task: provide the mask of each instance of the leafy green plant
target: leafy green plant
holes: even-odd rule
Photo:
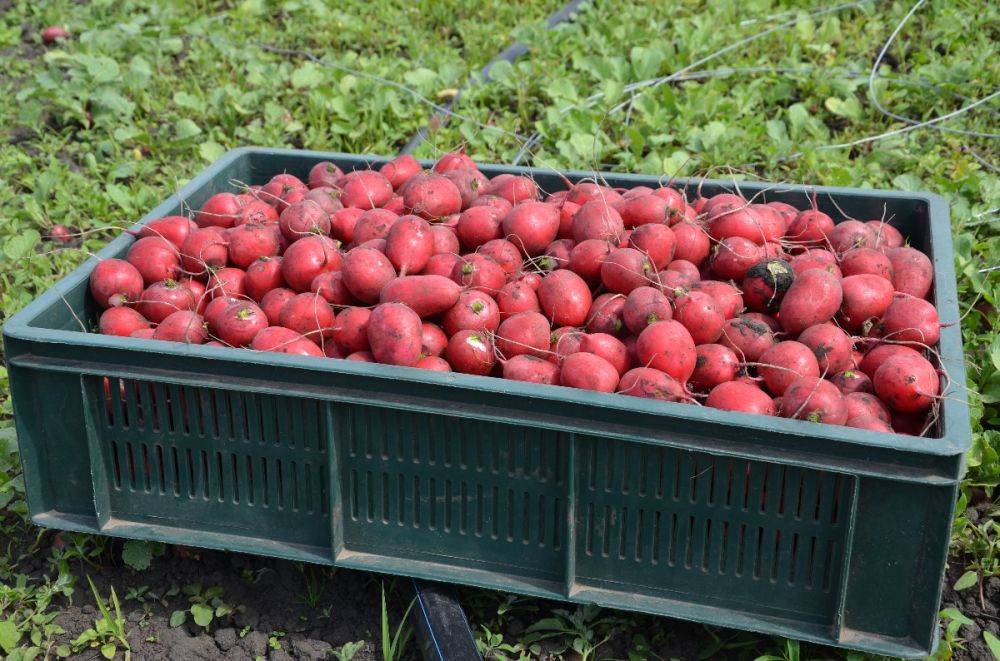
[[[189,615],[194,623],[207,631],[215,620],[227,618],[237,612],[241,612],[246,607],[233,605],[223,601],[224,589],[218,586],[204,589],[201,584],[191,584],[184,586],[181,590],[191,604],[189,608],[173,611],[169,620],[170,627],[179,627],[186,623]]]
[[[394,661],[400,658],[412,634],[412,629],[407,623],[408,616],[416,601],[414,598],[408,605],[394,631],[393,632],[387,607],[385,585],[381,584],[381,640],[383,661]]]
[[[141,540],[128,540],[123,544],[122,555],[122,560],[128,566],[137,571],[144,571],[149,568],[153,559],[161,556],[165,553],[166,545],[161,542],[152,542]]]
[[[351,661],[355,656],[359,652],[363,649],[366,643],[363,641],[349,642],[339,648],[331,651],[331,655],[339,661]]]
[[[526,629],[527,636],[522,641],[529,644],[544,640],[554,641],[558,644],[551,653],[560,654],[572,651],[584,661],[594,658],[596,651],[622,629],[624,622],[623,618],[604,614],[600,607],[592,605],[583,605],[574,610],[556,609],[551,617],[541,619]]]
[[[131,647],[127,637],[126,620],[122,617],[120,605],[114,587],[110,587],[110,595],[107,603],[102,597],[88,575],[88,581],[101,617],[95,621],[94,626],[81,633],[71,644],[73,651],[78,652],[88,648],[96,648],[105,659],[113,659],[120,648],[124,650],[124,656],[127,661],[131,660]]]

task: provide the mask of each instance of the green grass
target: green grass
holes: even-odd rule
[[[868,77],[875,56],[913,5],[875,0],[810,18],[820,5],[800,1],[728,0],[655,3],[598,1],[584,10],[577,22],[544,32],[538,22],[561,2],[395,0],[192,2],[20,2],[0,12],[0,285],[1,322],[230,147],[253,144],[376,153],[395,153],[434,111],[426,101],[440,103],[515,36],[530,44],[531,53],[516,64],[496,67],[493,81],[465,94],[455,110],[467,117],[433,133],[419,153],[430,157],[464,142],[475,157],[488,162],[512,162],[523,150],[518,135],[540,137],[520,161],[544,167],[579,167],[674,175],[717,175],[835,185],[931,190],[951,201],[962,317],[965,342],[974,438],[966,497],[994,499],[1000,476],[1000,276],[989,268],[1000,266],[1000,154],[996,139],[923,128],[869,141],[906,125],[880,112],[869,96]],[[972,0],[928,0],[901,29],[874,85],[879,101],[893,113],[925,122],[1000,89],[1000,5]],[[65,650],[70,643],[48,619],[73,591],[66,568],[103,552],[105,541],[74,535],[53,556],[46,582],[28,584],[17,577],[40,532],[27,523],[5,371],[0,366],[0,540],[0,592],[0,651]],[[481,648],[500,659],[557,650],[562,656],[615,654],[640,659],[672,638],[669,623],[645,617],[626,617],[486,593],[472,595]],[[979,582],[1000,572],[995,509],[974,523],[959,515],[955,535],[956,559]],[[702,652],[743,657],[792,658],[837,654],[747,635],[700,629]],[[938,126],[979,133],[1000,132],[1000,101],[995,100]],[[628,84],[674,73],[719,51],[723,53],[671,83],[648,88],[629,105]],[[61,250],[43,237],[58,222],[85,233],[79,249]],[[36,31],[51,23],[65,24],[75,36],[60,47],[42,48]],[[261,47],[266,45],[320,55],[323,65]],[[949,628],[941,658],[963,642],[958,624]],[[533,623],[525,632],[509,626],[512,614]],[[785,21],[796,23],[753,39]]]

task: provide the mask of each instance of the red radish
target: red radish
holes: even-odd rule
[[[544,253],[544,257],[536,261],[545,271],[550,271],[567,268],[571,251],[575,244],[571,239],[558,239],[549,244]]]
[[[245,272],[239,269],[233,268],[223,268],[211,272],[206,285],[206,293],[209,299],[226,296],[241,297],[245,296]]]
[[[807,270],[816,268],[825,270],[839,278],[843,275],[837,263],[837,257],[829,251],[821,248],[809,248],[792,258],[789,263],[796,276],[800,275]]]
[[[229,260],[233,265],[243,269],[247,268],[255,261],[263,257],[273,257],[277,255],[280,247],[278,237],[271,226],[267,226],[254,223],[248,223],[234,228],[228,235],[229,245]]]
[[[205,227],[214,226],[224,228],[232,227],[236,220],[242,207],[240,200],[233,193],[223,192],[215,195],[208,199],[197,213],[194,220],[199,227]]]
[[[787,389],[796,379],[804,376],[819,377],[820,373],[820,367],[813,349],[803,343],[789,340],[780,342],[766,349],[759,357],[758,373],[762,378],[769,392],[775,396],[782,396]]]
[[[422,168],[418,161],[411,155],[408,154],[399,156],[382,166],[379,171],[390,183],[393,188],[398,190],[405,182],[413,176],[421,172]]]
[[[579,326],[585,323],[593,302],[591,293],[586,283],[580,276],[569,270],[559,270],[546,275],[543,279],[537,291],[537,299],[542,310],[552,323],[561,326]]]
[[[187,343],[192,344],[202,344],[208,339],[203,318],[195,312],[188,310],[179,310],[171,314],[160,322],[153,334],[152,339]]]
[[[572,186],[565,199],[571,202],[582,205],[595,200],[602,201],[609,205],[614,205],[621,201],[622,197],[618,192],[608,187],[599,185],[592,182],[580,182]]]
[[[268,320],[265,314],[256,304],[249,302],[242,302],[228,307],[210,328],[214,334],[224,343],[236,347],[247,346],[260,331],[268,326]]]
[[[862,416],[848,419],[845,425],[849,427],[886,433],[893,433],[891,426],[877,418],[872,416]]]
[[[339,180],[338,187],[341,191],[340,200],[345,207],[354,207],[364,209],[370,209],[380,207],[390,200],[393,194],[393,188],[388,179],[378,172],[367,170],[357,170],[347,174]]]
[[[382,289],[379,300],[383,303],[392,302],[403,303],[412,309],[421,317],[433,316],[452,308],[458,301],[462,289],[455,282],[448,278],[436,275],[415,275],[398,277],[391,281]]]
[[[912,348],[898,344],[883,344],[875,347],[868,351],[863,357],[858,368],[870,378],[874,378],[874,375],[878,368],[889,358],[899,354],[903,354],[915,356],[921,356],[921,354]]]
[[[454,231],[450,228],[438,225],[431,225],[431,231],[433,242],[433,255],[446,254],[450,254],[457,255],[460,249],[459,241]]]
[[[490,374],[496,361],[493,344],[484,331],[464,329],[458,331],[452,335],[445,350],[444,357],[449,364],[455,371],[463,373],[484,376]]]
[[[759,262],[763,255],[761,248],[750,240],[739,236],[723,238],[717,246],[709,264],[712,273],[722,279],[740,280],[746,275],[750,268]]]
[[[695,368],[696,358],[695,344],[687,330],[677,321],[669,320],[654,323],[647,327],[638,337],[636,347],[637,354],[641,366],[652,367],[664,372],[683,383],[689,379]]]
[[[368,339],[368,326],[372,312],[369,308],[357,307],[347,307],[336,316],[332,334],[332,339],[345,355],[369,351],[371,346]]]
[[[433,171],[439,174],[443,174],[450,171],[467,168],[476,169],[477,167],[475,163],[464,151],[464,149],[460,149],[456,151],[447,153],[438,160],[433,167]]]
[[[336,187],[343,174],[342,170],[330,161],[322,161],[313,166],[310,170],[308,176],[308,187],[311,189],[322,187]]]
[[[462,208],[462,200],[461,193],[456,185],[449,179],[443,176],[431,175],[406,186],[402,191],[404,207],[407,213],[414,214],[429,220],[439,219],[460,212]]]
[[[100,307],[106,308],[138,300],[142,294],[144,283],[142,275],[132,264],[124,260],[111,258],[98,262],[91,274],[89,282],[91,294]]]
[[[367,332],[372,354],[377,362],[403,366],[414,366],[421,357],[421,346],[422,328],[419,316],[411,309],[401,303],[384,303],[375,307],[369,320]]]
[[[744,299],[740,290],[730,283],[713,280],[703,280],[691,284],[690,289],[708,294],[716,301],[722,314],[725,319],[730,319],[741,313],[744,309]]]
[[[768,259],[757,263],[748,270],[742,281],[742,288],[744,301],[751,310],[759,312],[774,311],[779,307],[781,301],[794,279],[794,273],[789,264],[783,260],[777,259]]]
[[[496,296],[496,300],[502,319],[517,313],[529,311],[540,312],[541,310],[536,290],[527,283],[519,280],[509,282],[503,286]]]
[[[845,395],[856,392],[870,393],[874,392],[871,379],[865,374],[858,370],[851,369],[838,373],[829,379]]]
[[[707,294],[699,291],[692,291],[686,294],[676,297],[674,303],[675,307],[673,319],[683,325],[690,335],[696,345],[712,343],[719,339],[726,321],[714,298]]]
[[[882,316],[877,330],[882,338],[898,343],[933,346],[939,341],[941,324],[936,308],[928,301],[903,294],[897,294]]]
[[[750,320],[764,324],[774,332],[776,333],[781,330],[780,325],[776,319],[766,314],[753,312],[747,312],[740,315],[745,319]]]
[[[394,213],[385,209],[370,209],[365,211],[357,219],[354,230],[354,245],[361,245],[370,241],[386,238],[390,229],[399,217]]]
[[[330,215],[330,235],[335,239],[346,245],[352,243],[354,239],[354,230],[358,220],[364,213],[363,209],[353,208],[344,208]]]
[[[277,325],[279,322],[280,312],[286,302],[296,295],[295,291],[285,288],[277,288],[269,291],[260,299],[260,305],[271,325]]]
[[[785,417],[829,424],[842,425],[847,422],[847,406],[843,396],[836,387],[828,381],[816,377],[804,376],[796,379],[788,387],[782,396],[780,414]]]
[[[102,334],[125,337],[129,337],[133,332],[152,328],[151,323],[137,311],[125,306],[107,308],[100,316],[99,329]]]
[[[462,258],[456,254],[444,253],[446,254],[433,254],[422,271],[422,275],[440,275],[450,278],[455,265],[460,262]]]
[[[550,354],[547,360],[557,365],[564,358],[569,355],[580,351],[580,346],[585,333],[581,332],[577,329],[572,327],[561,327],[552,332],[550,336]]]
[[[456,168],[443,173],[444,177],[453,182],[459,191],[462,203],[461,208],[466,210],[470,205],[478,196],[480,191],[484,189],[488,184],[488,179],[478,169],[472,168]]]
[[[631,366],[626,345],[613,336],[605,333],[585,334],[580,340],[579,352],[592,353],[603,358],[613,365],[621,376],[629,370]]]
[[[672,402],[680,402],[689,401],[690,397],[686,394],[682,385],[669,375],[656,369],[644,367],[636,367],[624,373],[618,386],[618,393],[630,396]]]
[[[424,220],[416,216],[401,216],[393,223],[386,237],[386,256],[401,275],[416,274],[421,272],[434,252],[434,236],[431,231],[430,225]]]
[[[318,294],[324,298],[327,302],[336,307],[341,306],[357,305],[358,301],[345,286],[343,282],[343,273],[340,271],[331,271],[329,272],[322,272],[315,277],[310,285],[310,291]]]
[[[696,357],[695,368],[689,380],[689,385],[693,390],[702,391],[709,391],[718,385],[735,379],[740,366],[739,359],[733,350],[720,344],[704,344],[696,346]]]
[[[537,186],[530,178],[523,176],[500,175],[492,180],[482,193],[488,195],[494,195],[504,198],[513,206],[525,201],[537,200],[539,195]]]
[[[496,332],[496,345],[501,354],[507,359],[523,354],[535,355],[541,357],[545,356],[550,344],[550,336],[551,330],[548,320],[538,312],[523,312],[511,316],[501,322]]]
[[[190,277],[179,280],[181,285],[187,288],[191,293],[196,303],[195,311],[200,314],[204,315],[206,307],[211,299],[207,294],[206,285],[200,281]]]
[[[318,203],[308,199],[304,199],[288,206],[280,215],[279,224],[281,233],[289,242],[293,242],[302,237],[312,234],[330,235],[331,231],[331,217]]]
[[[198,303],[188,288],[173,280],[165,280],[153,284],[143,291],[140,298],[136,303],[136,310],[144,317],[154,323],[159,323],[176,311],[192,311]]]
[[[358,247],[350,251],[344,256],[342,268],[344,286],[359,300],[365,303],[372,303],[377,301],[383,287],[397,275],[391,263],[383,253],[370,248]],[[288,258],[286,252],[286,263]]]
[[[606,333],[618,336],[622,335],[626,329],[623,320],[623,313],[626,297],[620,294],[610,293],[600,294],[595,298],[587,316],[586,327],[589,332],[598,333]]]
[[[877,396],[893,410],[903,413],[917,413],[925,411],[930,408],[939,393],[940,381],[934,366],[923,357],[903,353],[889,358],[877,369],[872,379],[874,390]]]
[[[829,234],[833,231],[835,226],[833,221],[828,215],[817,210],[807,210],[799,213],[789,225],[787,230],[785,240],[795,245],[807,247],[825,245]]]
[[[486,206],[491,207],[497,210],[501,218],[505,216],[513,208],[513,204],[504,198],[496,195],[480,195],[473,200],[469,207]]]
[[[778,317],[783,329],[794,335],[811,326],[831,320],[840,307],[843,299],[843,292],[841,282],[837,277],[826,271],[818,269],[810,269],[798,275],[786,293],[781,303]]]
[[[933,266],[927,255],[913,248],[907,247],[898,247],[886,250],[886,254],[890,261],[893,269],[892,280],[895,290],[921,299],[927,296],[933,282]]]
[[[335,342],[325,342],[323,347],[322,347],[324,355],[329,358],[341,359],[345,357],[344,356]]]
[[[891,419],[890,412],[886,405],[873,393],[859,392],[854,392],[845,394],[845,403],[847,407],[849,419],[865,416],[869,416],[874,417],[888,424]]]
[[[873,248],[861,247],[847,251],[841,258],[840,267],[844,276],[850,276],[864,274],[870,274],[879,276],[891,282],[893,274],[892,264],[889,258],[882,252]]]
[[[855,332],[861,331],[884,315],[893,302],[893,292],[891,283],[886,279],[876,275],[868,274],[860,274],[846,277],[841,280],[843,298],[838,321],[848,330]]]
[[[41,37],[44,44],[49,45],[70,38],[70,33],[63,26],[53,25],[42,29],[41,33]]]
[[[880,220],[870,220],[865,224],[873,229],[875,237],[875,248],[891,248],[900,247],[904,245],[905,240],[902,234],[893,226]]]
[[[205,310],[203,317],[209,329],[212,329],[221,318],[223,314],[230,306],[244,302],[243,299],[228,296],[214,299],[205,306]]]
[[[307,338],[317,342],[322,338],[329,338],[333,333],[335,315],[330,305],[322,296],[311,292],[298,294],[284,305],[279,314],[279,324],[297,332]]]
[[[180,264],[184,271],[193,275],[200,275],[206,273],[209,269],[224,267],[228,261],[228,241],[217,227],[206,227],[191,232],[180,249]]]
[[[611,252],[605,260],[601,267],[601,280],[605,287],[610,291],[626,295],[637,287],[655,284],[656,269],[649,257],[639,251],[632,248],[618,248]]]
[[[805,329],[798,337],[798,341],[810,348],[817,358],[820,373],[826,377],[839,373],[853,366],[853,358],[852,354],[853,344],[851,338],[837,326],[831,323],[823,323]]]
[[[677,271],[687,276],[691,282],[697,282],[701,276],[698,266],[686,260],[680,259],[675,259],[668,263],[666,270],[670,270]]]
[[[646,286],[642,286],[635,289],[630,292],[622,308],[622,318],[623,322],[630,332],[637,335],[649,325],[658,321],[671,319],[673,317],[672,310],[669,300],[662,292],[655,288]]]
[[[762,354],[775,343],[774,333],[766,324],[741,316],[726,321],[723,327],[723,331],[719,343],[732,349],[747,362],[757,361]]]
[[[64,225],[54,225],[49,232],[48,237],[49,239],[63,243],[69,243],[72,239],[70,229]]]
[[[302,180],[295,176],[286,172],[285,172],[274,175],[269,181],[290,188],[305,188],[306,184]]]
[[[279,215],[275,208],[264,202],[256,199],[252,199],[241,207],[233,224],[233,228],[247,223],[261,224],[272,224],[278,222]]]
[[[639,227],[629,235],[628,246],[639,250],[648,256],[657,270],[662,269],[673,260],[676,244],[673,232],[668,226],[661,224],[650,224]]]
[[[494,296],[506,282],[506,274],[501,266],[491,258],[479,253],[462,256],[462,260],[456,263],[451,274],[451,279],[463,287],[480,290]]]
[[[179,249],[192,230],[198,228],[185,216],[167,216],[162,218],[151,220],[141,227],[135,235],[140,238],[156,236],[167,240]]]
[[[145,328],[133,331],[129,336],[130,337],[142,339],[153,339],[155,332],[155,328]]]
[[[613,249],[610,243],[601,239],[588,239],[575,245],[570,253],[568,268],[579,275],[589,286],[594,287],[601,281],[601,266]]]
[[[174,278],[178,275],[180,268],[180,258],[176,247],[165,239],[158,237],[145,237],[137,240],[130,247],[125,259],[138,270],[146,284]]]
[[[578,243],[591,239],[599,239],[618,244],[625,230],[624,223],[620,214],[604,200],[597,199],[583,204],[573,219],[573,239]]]
[[[265,256],[259,258],[246,267],[246,276],[244,282],[246,294],[259,303],[266,293],[273,289],[286,286],[281,269],[282,257],[274,256]]]
[[[671,210],[667,201],[661,197],[651,194],[642,196],[634,196],[623,199],[616,207],[626,227],[636,227],[651,224],[667,224],[671,214]]]
[[[425,356],[420,358],[414,366],[415,368],[424,369],[441,372],[451,372],[451,366],[446,360],[438,356]]]
[[[441,320],[443,329],[447,335],[451,336],[461,330],[492,331],[496,330],[500,323],[500,316],[499,309],[495,301],[486,293],[476,290],[465,290],[460,294],[458,302],[449,310],[444,313]]]
[[[560,368],[556,364],[531,355],[522,354],[504,362],[502,376],[507,379],[549,385],[559,385]]]
[[[422,354],[429,356],[439,356],[444,350],[447,345],[448,339],[444,332],[435,324],[428,322],[422,322],[421,346]]]
[[[620,380],[620,376],[613,365],[603,358],[591,353],[579,352],[568,355],[562,362],[560,366],[560,384],[566,386],[609,393],[615,392]]]
[[[654,189],[646,186],[635,186],[621,193],[621,198],[618,203],[618,206],[629,200],[653,194]],[[560,191],[564,199],[569,193],[569,191]]]
[[[720,241],[725,239],[738,237],[759,245],[780,239],[784,233],[784,224],[778,216],[767,211],[762,212],[757,209],[757,205],[750,205],[742,199],[738,202],[716,205],[707,210],[707,231],[712,238]]]
[[[833,230],[828,233],[828,239],[833,250],[838,253],[844,253],[857,248],[873,248],[875,243],[875,234],[873,229],[864,223],[856,220],[846,220],[836,225]]]
[[[289,329],[278,326],[270,326],[261,330],[251,341],[250,348],[257,351],[276,351],[280,352],[290,344],[303,339],[299,334]]]
[[[560,213],[558,208],[552,205],[541,202],[529,201],[516,205],[502,220],[502,231],[505,237],[529,256],[540,254],[557,236],[560,224]]]
[[[708,235],[704,229],[692,222],[681,222],[671,227],[676,241],[674,259],[682,259],[695,264],[700,264],[708,257],[711,247]]]
[[[776,412],[774,400],[757,386],[741,381],[730,381],[719,384],[712,389],[705,403],[706,406],[722,410],[749,413],[760,415],[773,416]]]
[[[455,231],[460,244],[467,250],[472,250],[493,239],[499,239],[503,237],[503,232],[501,228],[502,217],[497,209],[489,206],[476,206],[468,209],[460,215]]]
[[[553,202],[551,197],[545,201],[551,204],[557,204],[560,214],[560,224],[557,238],[564,239],[573,239],[573,219],[581,206],[567,201],[557,202]]]
[[[340,270],[347,263],[347,258],[342,256],[336,243],[328,237],[320,235],[310,235],[296,241],[288,247],[284,253],[281,266],[283,278],[289,287],[299,292],[308,292],[312,282],[316,276],[323,272]]]
[[[789,226],[799,213],[799,210],[789,204],[783,202],[776,201],[772,202],[768,202],[766,206],[770,207],[778,212],[781,217],[786,228]]]
[[[375,362],[374,357],[368,350],[363,352],[358,352],[350,354],[345,357],[345,360],[351,361],[364,362]]]
[[[306,195],[302,202],[311,202],[317,204],[328,216],[340,211],[344,208],[337,196],[337,191],[333,188],[322,187],[310,190]]]
[[[537,273],[529,272],[529,273],[521,273],[518,282],[522,282],[537,292],[537,291],[541,284],[542,276]]]

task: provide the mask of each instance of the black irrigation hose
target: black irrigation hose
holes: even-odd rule
[[[450,118],[450,111],[459,100],[463,89],[468,89],[481,82],[489,82],[491,78],[491,69],[500,62],[504,61],[512,64],[520,57],[528,52],[528,46],[521,42],[516,42],[504,50],[481,69],[478,76],[471,77],[452,99],[443,105],[444,110],[432,115],[427,125],[418,130],[401,151],[400,155],[410,154],[425,141],[429,134],[431,124],[441,127],[446,125]],[[547,29],[551,29],[562,23],[571,19],[582,5],[589,0],[571,0],[560,9],[547,18]]]

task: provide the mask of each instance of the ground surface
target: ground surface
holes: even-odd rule
[[[437,0],[177,2],[0,0],[0,322],[230,147],[251,144],[394,154],[468,76],[516,36],[530,44],[531,53],[514,66],[494,69],[494,82],[465,94],[450,125],[434,132],[419,154],[432,157],[463,142],[478,160],[693,176],[705,174],[836,185],[929,190],[945,195],[951,204],[974,430],[969,477],[959,506],[942,614],[946,635],[938,657],[983,659],[999,652],[1000,540],[995,502],[1000,474],[1000,321],[997,314],[1000,256],[997,98],[929,127],[902,129],[954,112],[1000,89],[1000,5],[972,0],[870,1],[840,5],[762,0],[592,3],[571,25],[546,33],[537,21],[561,3]],[[290,563],[40,531],[26,522],[5,371],[0,366],[0,655],[19,660],[47,654],[122,655],[127,646],[137,658],[303,657],[394,658],[382,640],[399,629],[408,598],[386,578],[346,571],[326,572]],[[661,619],[470,590],[461,593],[484,653],[495,658],[845,658],[841,652]],[[873,90],[892,118],[873,104],[868,84],[872,62],[912,7],[914,13],[887,50]],[[60,46],[42,46],[38,31],[50,23],[66,25],[73,37]],[[45,238],[56,223],[82,233],[68,249]],[[673,77],[644,87],[631,104],[631,83]],[[309,51],[326,58],[320,65],[292,51]],[[114,593],[121,609],[101,612]]]

